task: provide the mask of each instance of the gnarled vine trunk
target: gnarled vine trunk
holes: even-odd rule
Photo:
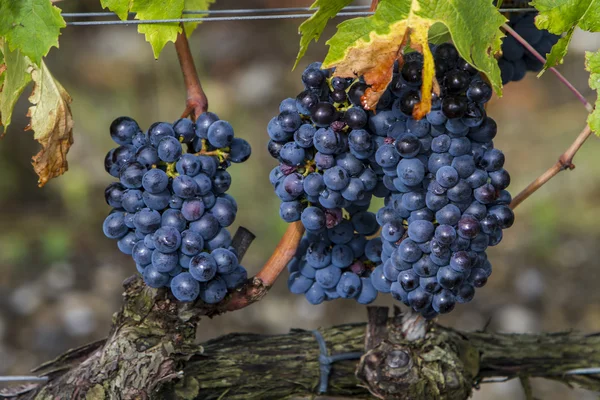
[[[2,392],[4,396],[25,399],[273,399],[316,394],[320,378],[320,349],[314,333],[298,329],[282,335],[230,334],[196,346],[193,342],[201,315],[217,313],[222,309],[181,304],[172,300],[166,291],[146,288],[138,277],[126,281],[123,307],[114,317],[112,330],[108,338],[71,351],[37,368],[35,373],[49,377],[46,383]],[[566,374],[572,370],[600,365],[600,336],[571,333],[557,333],[533,335],[457,331],[424,321],[413,315],[388,317],[388,308],[369,308],[369,324],[351,324],[319,329],[330,355],[352,352],[365,353],[360,360],[347,360],[334,363],[329,377],[327,394],[358,398],[421,399],[466,399],[477,384],[489,377],[543,377],[600,391],[600,379],[595,375]]]

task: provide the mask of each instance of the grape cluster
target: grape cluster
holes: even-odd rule
[[[486,257],[485,248],[498,244],[502,238],[502,230],[512,225],[514,217],[509,207],[510,195],[506,189],[510,182],[510,175],[503,169],[504,154],[495,148],[492,141],[498,130],[493,118],[487,117],[483,106],[492,96],[491,88],[476,71],[461,59],[453,45],[443,44],[433,49],[437,79],[440,85],[440,94],[434,99],[431,110],[423,120],[412,119],[412,107],[405,107],[405,116],[393,124],[389,132],[390,140],[376,151],[376,159],[386,174],[384,181],[392,193],[386,197],[385,206],[376,213],[381,229],[383,263],[371,273],[372,283],[378,291],[391,293],[393,297],[428,317],[451,311],[457,302],[462,303],[470,301],[474,295],[475,288],[483,286],[491,273],[491,265]],[[400,74],[407,75],[407,69],[421,69],[422,65],[419,59],[412,65],[405,63]],[[409,86],[418,84],[406,80]]]
[[[312,304],[319,304],[324,301],[340,298],[353,298],[361,304],[370,304],[377,296],[377,292],[371,283],[370,274],[375,265],[381,263],[381,252],[382,248],[381,239],[377,238],[368,241],[367,237],[376,233],[379,228],[374,214],[366,211],[366,207],[352,207],[353,214],[349,215],[348,219],[340,219],[338,224],[319,233],[307,233],[300,243],[295,256],[288,265],[290,276],[288,280],[288,286],[290,291],[295,294],[304,294],[307,300]]]
[[[188,119],[180,119],[173,123],[159,122],[152,124],[147,132],[143,132],[135,121],[128,117],[119,117],[110,125],[110,136],[120,146],[109,151],[105,159],[105,169],[110,175],[119,179],[105,189],[105,200],[113,209],[103,223],[103,232],[108,238],[116,240],[120,251],[133,257],[138,271],[147,285],[154,288],[169,287],[176,298],[184,303],[199,299],[211,305],[222,300],[230,289],[236,288],[247,279],[246,269],[239,264],[235,249],[231,247],[232,237],[226,228],[233,223],[237,212],[237,203],[227,192],[231,184],[231,177],[227,170],[231,163],[239,163],[249,159],[251,147],[245,140],[235,137],[232,126],[209,111],[200,115],[195,123]]]
[[[372,196],[384,197],[388,192],[383,184],[382,177],[377,175],[378,168],[372,157],[379,142],[383,143],[383,137],[375,138],[367,128],[368,113],[360,107],[360,98],[366,87],[363,83],[343,78],[330,78],[331,70],[320,70],[320,63],[313,63],[305,70],[302,77],[305,88],[296,98],[285,99],[280,105],[280,113],[269,122],[267,130],[271,139],[268,145],[269,153],[281,163],[271,171],[270,180],[281,202],[280,215],[286,222],[302,221],[308,232],[318,233],[331,226],[330,214],[351,206],[369,206]]]
[[[542,68],[543,64],[512,36],[508,35],[503,38],[502,47],[502,57],[497,61],[501,71],[502,83],[505,84],[511,81],[518,81],[524,78],[527,71],[539,72]],[[511,15],[508,24],[521,36],[537,51],[544,56],[551,51],[551,48],[557,43],[559,36],[551,33],[546,30],[538,30],[534,22],[535,17],[537,13],[533,12],[531,13],[515,13]]]
[[[367,86],[361,79],[352,80],[331,76],[332,71],[320,70],[318,64],[311,64],[303,73],[304,91],[295,99],[285,99],[280,106],[280,114],[269,123],[269,151],[281,163],[271,171],[270,179],[281,201],[281,217],[288,222],[300,220],[308,231],[296,256],[290,264],[289,288],[294,293],[304,293],[310,303],[342,297],[353,297],[363,304],[376,298],[367,294],[361,299],[361,283],[370,294],[372,286],[377,292],[387,293],[429,318],[452,310],[457,302],[468,302],[473,298],[475,289],[484,285],[492,270],[485,253],[486,247],[498,244],[502,238],[502,230],[512,226],[514,217],[510,209],[509,174],[503,169],[504,155],[494,147],[492,140],[498,131],[495,121],[487,115],[483,105],[493,96],[491,87],[474,68],[461,58],[453,44],[431,46],[435,62],[435,74],[440,90],[432,95],[432,108],[425,118],[417,120],[412,117],[414,108],[421,96],[423,57],[417,52],[405,54],[401,65],[396,64],[392,81],[381,98],[376,111],[366,111],[359,105]],[[380,238],[366,239],[376,230],[361,230],[352,222],[356,215],[370,215],[367,211],[372,195],[385,198],[385,206],[378,211],[375,219],[381,229]],[[371,282],[365,286],[367,276]]]

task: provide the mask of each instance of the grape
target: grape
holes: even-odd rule
[[[127,189],[121,184],[117,182],[112,182],[105,190],[105,199],[108,205],[114,208],[122,208],[123,197]]]
[[[459,96],[446,96],[442,101],[442,111],[447,118],[461,118],[466,113],[468,104],[466,98]]]
[[[304,162],[305,156],[305,150],[295,142],[289,142],[283,145],[279,153],[279,157],[281,161],[289,165],[295,166],[299,166]]]
[[[337,115],[335,107],[331,103],[325,102],[319,102],[311,112],[311,118],[317,127],[321,127],[328,126],[336,119]]]
[[[224,280],[220,277],[216,277],[205,284],[201,285],[200,296],[201,300],[209,304],[214,304],[218,303],[226,297],[227,293],[227,286]]]
[[[145,283],[149,286],[155,288],[165,287],[168,283],[170,278],[168,274],[159,271],[152,265],[148,265],[143,271],[142,276]]]
[[[398,177],[402,183],[406,185],[411,186],[419,184],[423,180],[425,173],[425,168],[423,164],[420,160],[416,159],[403,159],[398,163],[397,170]]]
[[[362,108],[358,107],[351,107],[344,113],[344,120],[349,127],[355,132],[355,130],[362,128],[367,124],[368,118],[366,112]]]
[[[288,287],[290,291],[294,294],[302,294],[306,293],[313,283],[313,280],[302,275],[298,272],[293,272],[290,276],[288,280]]]
[[[377,292],[370,279],[362,276],[361,281],[361,288],[360,293],[356,299],[359,304],[370,304],[376,299],[378,290]]]
[[[422,68],[423,68],[422,62],[416,61],[408,61],[410,62],[405,62],[402,68],[401,73],[403,78],[407,83],[411,85],[418,86],[421,84]]]
[[[307,68],[302,75],[302,80],[304,84],[307,88],[320,88],[323,84],[325,80],[325,77],[321,70],[317,68]]]
[[[142,180],[142,185],[145,191],[150,193],[157,194],[163,192],[168,187],[169,179],[165,172],[159,169],[151,169],[144,174]]]
[[[467,72],[459,70],[450,70],[445,76],[445,80],[444,84],[449,93],[460,93],[465,91],[470,84],[471,78]]]
[[[217,264],[213,256],[204,252],[199,254],[192,257],[190,261],[189,268],[189,272],[197,281],[202,282],[207,282],[213,279],[217,272]]]
[[[362,283],[361,279],[355,273],[349,272],[344,272],[340,278],[336,288],[337,293],[343,298],[351,298],[355,297],[359,295]]]
[[[118,240],[117,245],[120,251],[125,254],[130,255],[132,254],[133,248],[136,243],[137,243],[138,239],[136,238],[136,234],[132,232],[128,232],[127,234]]]
[[[456,169],[451,166],[443,166],[437,170],[436,175],[436,180],[442,187],[447,188],[452,188],[458,183],[459,179],[459,175]]]
[[[172,280],[170,285],[172,293],[179,301],[186,302],[191,302],[197,299],[199,295],[200,291],[200,285],[197,280],[194,279],[191,274],[187,272],[183,272],[175,276]]]
[[[155,147],[144,145],[139,148],[135,154],[135,159],[145,167],[148,169],[152,168],[154,165],[158,164],[159,160],[158,153]]]
[[[157,250],[163,253],[172,253],[178,250],[181,244],[181,236],[180,232],[176,229],[172,227],[167,226],[163,226],[157,230],[154,234],[154,243]]]
[[[204,246],[204,240],[202,236],[198,233],[191,230],[186,230],[181,233],[181,246],[180,251],[185,255],[190,256],[194,256],[200,253]]]
[[[161,160],[165,162],[175,162],[181,157],[182,153],[182,149],[181,144],[177,138],[168,136],[161,138],[158,144],[157,149],[158,155]]]
[[[210,125],[207,131],[207,138],[210,145],[216,148],[223,148],[228,146],[232,143],[234,136],[234,132],[232,126],[228,122],[221,120],[216,121]]]
[[[302,204],[298,201],[291,201],[289,202],[282,202],[280,205],[280,216],[284,221],[288,222],[292,222],[300,220],[303,209]]]
[[[119,175],[121,184],[127,188],[132,189],[142,188],[142,181],[143,177],[146,172],[146,168],[140,163],[136,162],[132,162],[125,165],[121,170]]]
[[[152,264],[159,272],[167,273],[174,269],[178,265],[179,259],[177,253],[162,253],[157,249],[153,250],[151,258]]]
[[[219,275],[220,278],[222,278],[226,285],[227,289],[235,289],[242,285],[248,278],[246,269],[242,266],[238,266],[234,271],[228,274]]]
[[[220,169],[216,171],[212,180],[213,182],[213,191],[217,194],[221,194],[226,192],[229,188],[231,184],[231,175],[226,171]]]
[[[215,236],[206,243],[206,248],[211,251],[217,248],[227,248],[231,245],[232,239],[231,235],[227,229],[221,228]]]
[[[311,286],[305,294],[305,296],[309,303],[316,305],[321,303],[326,299],[326,295],[323,289],[319,284],[315,282]]]
[[[133,137],[141,131],[136,121],[128,117],[119,117],[112,122],[110,126],[110,136],[117,144],[122,145],[131,144]]]
[[[315,275],[315,279],[318,284],[323,288],[330,289],[334,288],[338,283],[342,275],[341,269],[331,264],[330,266],[317,270]]]
[[[498,225],[501,229],[505,229],[509,228],[513,225],[514,221],[514,215],[511,209],[505,205],[498,205],[490,208],[489,211],[490,214],[495,216],[498,220]]]
[[[157,194],[153,194],[143,191],[142,196],[145,205],[149,208],[155,210],[162,210],[166,208],[169,204],[171,200],[171,194],[168,189],[163,191]]]
[[[217,220],[222,227],[226,227],[231,225],[235,221],[236,212],[235,208],[232,203],[228,200],[224,198],[218,198],[213,206],[210,211],[211,213]]]
[[[303,181],[303,189],[306,194],[312,196],[317,196],[325,187],[324,178],[323,180],[323,175],[316,173],[311,173],[305,177]]]

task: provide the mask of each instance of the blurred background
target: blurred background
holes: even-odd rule
[[[133,26],[69,27],[62,31],[59,49],[52,49],[46,63],[73,98],[74,144],[69,154],[69,172],[39,189],[29,159],[39,150],[31,132],[25,132],[28,88],[14,111],[13,122],[0,145],[0,374],[26,374],[32,367],[69,349],[106,336],[112,315],[120,306],[123,280],[136,272],[132,259],[118,251],[115,242],[104,237],[100,226],[110,208],[104,203],[104,189],[113,179],[103,170],[103,157],[114,145],[107,130],[112,120],[121,115],[133,116],[144,130],[154,121],[175,121],[184,109],[185,92],[173,44],[168,44],[157,62],[149,46]],[[466,330],[481,330],[489,321],[491,331],[530,332],[565,330],[600,331],[600,265],[600,220],[599,140],[592,136],[575,158],[576,170],[560,174],[517,209],[515,225],[505,233],[503,242],[488,253],[495,270],[486,288],[479,290],[472,304],[458,306],[450,315],[440,318],[440,323]],[[279,201],[268,182],[268,173],[276,163],[267,152],[266,123],[278,112],[279,101],[302,91],[301,72],[310,61],[322,60],[326,52],[325,40],[333,33],[335,24],[331,24],[318,44],[313,44],[297,70],[291,71],[298,48],[298,26],[302,20],[211,22],[200,25],[190,41],[211,110],[232,123],[237,135],[251,142],[254,153],[247,163],[230,168],[234,182],[230,192],[241,206],[234,228],[242,224],[258,236],[243,261],[250,274],[256,273],[273,250],[287,225],[278,217]],[[511,173],[513,195],[555,162],[585,125],[586,110],[550,72],[537,79],[531,72],[523,81],[506,85],[503,99],[492,99],[487,113],[498,121],[499,131],[495,144],[506,153],[506,167]],[[246,309],[200,322],[198,341],[237,331],[281,334],[292,328],[314,329],[318,327],[366,320],[365,308],[352,301],[337,301],[315,307],[287,291],[284,275],[264,300]],[[594,95],[587,86],[588,73],[583,70],[583,51],[600,48],[600,37],[578,33],[561,72],[592,101]],[[553,382],[534,380],[534,394],[541,399],[594,399],[597,394],[567,388]],[[505,383],[483,385],[474,399],[525,399],[517,380]],[[312,0],[218,0],[216,8],[308,6]],[[68,1],[57,3],[66,12],[100,11],[98,0]],[[392,306],[391,296],[380,296],[375,304]]]

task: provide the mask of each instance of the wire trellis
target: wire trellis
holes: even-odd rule
[[[93,12],[71,13],[63,13],[62,16],[67,19],[88,18],[114,18],[107,20],[98,20],[84,21],[80,20],[68,21],[67,25],[74,26],[130,25],[171,23],[190,22],[239,21],[262,20],[297,19],[310,17],[318,9],[307,7],[285,7],[281,8],[243,9],[209,10],[189,10],[183,11],[183,15],[209,15],[201,17],[143,20],[130,19],[124,20],[118,19],[116,14],[111,12]],[[335,17],[353,17],[373,15],[375,13],[368,11],[371,6],[347,6]],[[528,12],[535,11],[535,8],[501,8],[500,12]],[[135,13],[129,13],[129,17],[135,17]],[[211,15],[226,15],[224,16],[213,16]]]

